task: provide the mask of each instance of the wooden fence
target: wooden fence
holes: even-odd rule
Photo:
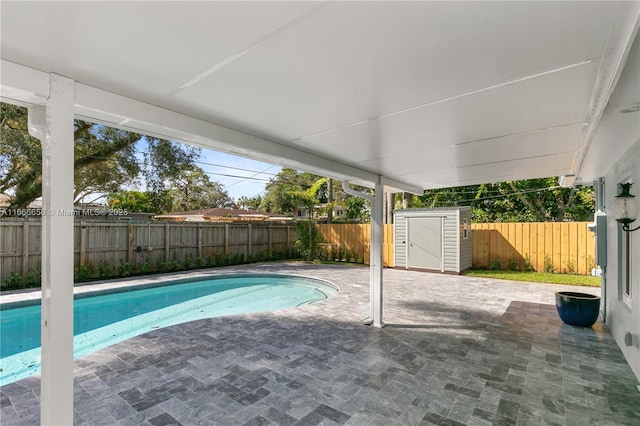
[[[591,273],[591,269],[595,267],[595,235],[587,229],[589,222],[546,222],[542,223],[490,223],[472,224],[473,267],[484,268],[500,265],[503,269],[507,269],[511,266],[529,264],[537,271],[541,272],[548,271],[586,275]]]
[[[115,223],[76,222],[73,236],[75,247],[74,266],[89,265],[94,268],[106,262],[114,268],[122,261],[137,269],[144,264],[199,258],[204,259],[241,254],[248,256],[262,252],[276,252],[291,248],[296,238],[293,226],[285,224],[211,223],[178,223],[162,222],[129,224]],[[595,247],[594,234],[587,229],[588,222],[552,223],[494,223],[472,224],[473,268],[499,267],[506,269],[529,265],[537,271],[553,270],[557,272],[588,274],[595,265]],[[30,271],[37,271],[40,260],[41,224],[35,221],[0,221],[0,280],[7,278],[12,272],[23,275]],[[370,224],[333,224],[318,226],[327,250],[347,250],[357,258],[369,263],[369,246]],[[393,225],[384,225],[383,238],[383,263],[385,267],[394,267],[394,250]]]
[[[130,224],[126,223],[102,223],[76,221],[73,234],[68,237],[74,239],[74,266],[86,265],[94,268],[106,262],[114,269],[121,262],[127,263],[136,270],[146,263],[152,265],[162,262],[182,261],[189,256],[194,262],[198,258],[205,260],[219,256],[250,255],[266,252],[278,252],[291,248],[296,238],[294,226],[286,224],[242,223],[228,223],[224,224],[159,222]],[[41,223],[37,221],[0,221],[0,280],[6,279],[13,271],[21,276],[37,270],[40,262],[41,248]]]
[[[324,239],[323,243],[328,248],[335,250],[342,249],[351,251],[359,258],[364,260],[365,264],[369,264],[370,248],[370,224],[327,224],[325,225],[319,225],[319,229]],[[393,225],[384,225],[383,230],[383,265],[386,267],[393,267],[394,263],[394,232]]]
[[[472,224],[472,263],[474,268],[484,268],[499,267],[503,269],[521,268],[528,265],[540,272],[551,270],[565,273],[590,274],[595,264],[595,243],[594,234],[587,229],[588,222],[551,222],[549,223],[492,223]],[[369,225],[334,224],[320,226],[320,231],[324,237],[324,243],[329,246],[340,247],[354,251],[368,263],[369,259],[369,242],[370,230]],[[394,250],[393,225],[384,225],[383,244],[383,266],[394,267]]]

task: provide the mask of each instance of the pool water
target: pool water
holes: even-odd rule
[[[322,280],[296,276],[265,274],[238,274],[240,275],[210,277],[193,281],[178,281],[156,284],[152,287],[91,296],[87,297],[77,297],[74,303],[74,357],[82,356],[121,341],[152,330],[194,320],[213,317],[267,311],[304,305],[323,300],[337,293],[337,287]],[[0,310],[0,385],[4,385],[39,372],[40,364],[40,327],[41,305],[4,309]]]

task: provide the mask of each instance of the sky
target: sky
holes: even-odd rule
[[[209,176],[211,181],[216,181],[222,183],[227,191],[230,197],[235,200],[242,196],[251,197],[264,193],[266,183],[281,170],[280,166],[265,163],[237,156],[210,150],[203,149],[200,158],[195,163],[204,170]]]

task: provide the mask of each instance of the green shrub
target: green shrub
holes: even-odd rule
[[[575,266],[571,260],[569,260],[566,265],[565,273],[567,274],[574,275],[576,274],[576,270]]]
[[[174,271],[178,271],[182,269],[182,262],[178,261],[177,257],[178,256],[174,255],[173,260],[168,266],[169,266],[169,270]]]
[[[490,270],[500,270],[503,268],[499,259],[495,259],[491,261],[489,267]]]
[[[553,260],[547,255],[545,255],[544,260],[544,272],[551,273],[555,273],[555,270],[553,264]]]
[[[110,278],[112,274],[112,268],[108,261],[107,262],[106,260],[99,264],[98,269],[98,276],[103,279]]]
[[[345,250],[345,253],[344,258],[347,263],[350,263],[352,258],[352,251],[350,250]]]
[[[167,266],[165,262],[164,263],[163,255],[161,254],[157,254],[156,256],[155,263],[155,267],[156,271],[161,272],[166,270],[167,268]]]
[[[527,254],[525,257],[525,259],[522,267],[522,271],[525,272],[535,272],[535,269],[532,263],[529,255]]]
[[[10,275],[2,281],[1,286],[3,290],[18,289],[23,288],[23,287],[22,277],[15,272],[16,271],[12,271]]]
[[[322,242],[323,238],[314,222],[310,220],[302,221],[297,223],[295,228],[298,239],[294,244],[305,260],[312,260],[317,258],[320,243]]]
[[[126,277],[130,275],[131,273],[131,266],[128,262],[124,262],[124,260],[120,258],[117,267],[117,269],[118,275],[122,277]]]
[[[93,277],[93,273],[90,266],[86,265],[80,265],[80,266],[74,269],[74,281],[77,282],[83,282],[88,281]]]
[[[511,257],[507,262],[506,269],[512,271],[518,271],[521,269],[518,261],[515,257]]]

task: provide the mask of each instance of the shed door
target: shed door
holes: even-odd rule
[[[415,268],[443,270],[442,257],[442,234],[443,230],[441,217],[423,217],[417,218],[413,217],[407,219],[408,244],[407,245],[407,268]]]

